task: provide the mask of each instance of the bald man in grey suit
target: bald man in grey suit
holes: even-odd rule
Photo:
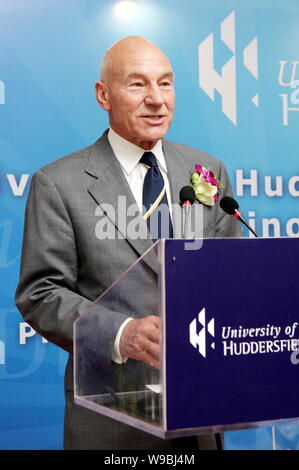
[[[166,185],[168,204],[177,203],[180,188],[189,183],[196,164],[209,168],[224,185],[221,196],[231,195],[231,186],[224,165],[218,160],[196,149],[163,140],[172,121],[175,99],[172,68],[167,58],[157,46],[141,37],[129,37],[117,42],[106,52],[101,69],[101,80],[96,83],[96,94],[99,105],[108,112],[110,127],[95,144],[47,165],[33,176],[27,204],[20,279],[16,294],[16,303],[26,321],[44,337],[70,353],[65,380],[66,407],[65,422],[65,449],[170,449],[174,444],[152,436],[75,405],[73,399],[73,322],[133,263],[153,244],[150,236],[135,238],[123,232],[117,221],[109,219],[108,205],[117,211],[120,196],[124,196],[127,207],[140,204],[144,176],[147,170],[138,162],[144,151],[151,151],[155,154]],[[118,367],[125,367],[124,359],[139,361],[156,368],[159,361],[159,322],[149,303],[135,318],[131,313],[130,299],[123,297],[123,303],[127,307],[95,319],[94,327],[89,339],[91,348],[109,361],[119,363]],[[231,237],[242,236],[238,222],[226,216],[216,204],[212,206],[203,205],[203,236],[208,237]],[[107,217],[114,230],[115,237],[98,237],[96,226],[101,217]],[[153,265],[140,281],[143,289],[151,289],[155,282],[156,273]],[[205,436],[198,440],[200,448],[215,448],[213,436]],[[179,233],[175,217],[173,217],[174,237]],[[140,223],[146,233],[147,227],[140,213]]]

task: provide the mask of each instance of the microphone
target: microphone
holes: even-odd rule
[[[183,186],[185,187],[181,188],[179,196],[180,198],[180,202],[183,207],[183,205],[187,205],[191,206],[194,203],[195,199],[195,193],[194,189],[190,186]]]
[[[184,215],[184,229],[183,236],[184,240],[186,238],[187,224],[188,217],[190,210],[190,208],[194,202],[196,197],[194,189],[190,186],[184,186],[180,191],[179,195],[181,206],[183,207]]]
[[[225,212],[230,215],[232,215],[240,221],[253,233],[255,237],[259,237],[258,236],[254,230],[249,226],[239,210],[239,205],[237,201],[231,197],[229,196],[224,196],[220,201],[220,206],[224,212]]]

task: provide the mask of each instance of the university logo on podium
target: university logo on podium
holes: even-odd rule
[[[189,326],[189,340],[194,348],[198,348],[198,352],[206,359],[207,345],[207,336],[210,335],[213,339],[215,335],[215,322],[213,317],[207,324],[206,316],[206,312],[204,307],[199,313],[197,318],[192,321]],[[210,344],[211,349],[215,349],[215,343],[213,340]],[[198,325],[200,330],[198,334]]]

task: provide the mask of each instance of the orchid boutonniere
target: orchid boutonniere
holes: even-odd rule
[[[216,201],[218,201],[219,197],[219,191],[221,187],[224,187],[224,185],[216,179],[214,173],[210,170],[198,164],[199,165],[195,165],[195,170],[191,178],[191,185],[195,192],[196,199],[200,202],[208,206],[214,206]]]

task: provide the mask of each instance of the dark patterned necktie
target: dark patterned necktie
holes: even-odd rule
[[[148,167],[147,173],[146,173],[143,186],[143,218],[146,220],[149,232],[153,241],[160,238],[173,238],[173,231],[166,192],[166,187],[160,170],[157,164],[155,156],[152,152],[145,152],[139,161]]]

